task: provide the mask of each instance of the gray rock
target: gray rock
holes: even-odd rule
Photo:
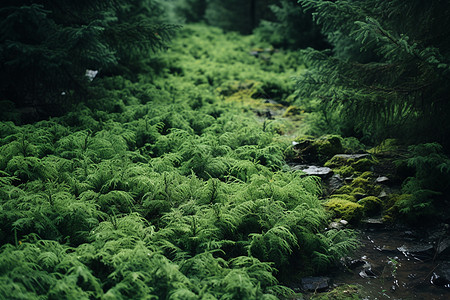
[[[369,228],[380,228],[385,226],[384,222],[382,218],[367,218],[361,220],[361,223],[366,225]]]
[[[439,256],[449,256],[450,254],[450,237],[447,237],[443,239],[437,244],[436,251]]]
[[[450,288],[450,262],[442,262],[436,269],[431,278],[431,283],[434,285],[443,287]]]
[[[359,159],[363,158],[368,157],[371,155],[366,153],[364,154],[336,154],[335,157],[338,157],[346,160],[355,159]]]
[[[302,171],[309,175],[324,176],[328,175],[332,172],[331,168],[325,167],[310,166],[306,169],[303,169]]]
[[[347,221],[343,219],[339,221],[339,223],[345,226],[348,225],[348,221]]]
[[[291,165],[291,168],[294,170],[300,170],[304,172],[308,175],[310,175],[322,177],[326,177],[332,174],[332,172],[331,168],[325,167],[320,167],[312,165]]]
[[[380,177],[376,178],[375,182],[379,184],[385,184],[389,182],[390,181],[388,177],[384,176],[378,176]]]
[[[364,269],[359,272],[359,276],[363,278],[375,278],[377,277],[375,273],[373,272],[371,268],[366,268],[368,269]]]
[[[307,277],[301,279],[301,284],[302,288],[304,291],[313,292],[323,291],[327,290],[330,286],[331,281],[329,277]]]
[[[343,186],[344,179],[343,181],[342,177],[338,174],[333,174],[328,181],[327,185],[329,190],[332,191],[334,191],[338,189]]]
[[[336,230],[342,229],[344,225],[339,222],[332,222],[328,225],[328,229],[338,229]]]
[[[347,267],[351,270],[353,270],[357,268],[363,267],[367,263],[363,260],[359,259],[354,259],[356,260],[352,260],[347,263]]]
[[[378,196],[379,199],[383,199],[388,197],[388,195],[386,191],[384,190],[382,190]]]
[[[405,255],[412,255],[416,257],[419,256],[429,256],[433,254],[433,246],[429,244],[413,244],[409,245],[401,245],[403,246],[397,248],[397,250],[401,252]]]
[[[359,276],[363,278],[375,278],[377,277],[373,270],[372,271],[372,266],[369,262],[365,261],[365,265],[364,263],[363,268],[359,273]]]

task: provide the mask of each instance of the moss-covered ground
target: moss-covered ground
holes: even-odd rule
[[[350,230],[325,230],[330,218],[320,199],[321,187],[318,179],[290,169],[285,160],[293,155],[292,139],[302,115],[301,109],[290,105],[294,86],[292,77],[303,71],[299,54],[274,49],[251,36],[244,37],[199,25],[191,25],[181,30],[169,50],[152,60],[155,72],[136,75],[134,82],[119,76],[94,78],[88,99],[63,116],[26,125],[3,121],[0,125],[0,299],[274,299],[293,296],[293,292],[283,283],[297,278],[322,272],[358,245]]]

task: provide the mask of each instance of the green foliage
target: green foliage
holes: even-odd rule
[[[77,3],[69,1],[32,1],[5,1],[0,8],[1,23],[0,40],[1,74],[0,96],[2,100],[8,100],[20,107],[29,106],[33,109],[33,117],[43,113],[53,114],[65,111],[63,106],[84,98],[90,84],[86,70],[109,72],[119,64],[133,68],[132,61],[152,51],[166,47],[166,42],[172,34],[176,26],[164,24],[159,16],[161,14],[155,1],[149,0],[134,1],[130,3],[125,1],[103,1],[102,0]]]
[[[448,94],[448,38],[441,38],[447,23],[445,16],[449,9],[448,2],[396,1],[313,1],[305,0],[300,2],[305,9],[310,10],[335,48],[335,56],[329,53],[310,50],[304,52],[309,70],[298,82],[299,102],[306,97],[321,102],[322,111],[332,111],[334,115],[339,115],[340,125],[339,131],[347,135],[355,135],[364,136],[364,142],[380,141],[388,137],[395,137],[414,142],[433,141],[447,143],[444,137],[450,126],[446,116],[449,109],[447,100]],[[367,51],[366,57],[360,56],[360,51]]]
[[[410,197],[405,197],[395,203],[401,212],[407,219],[411,219],[417,216],[437,218],[441,213],[447,212],[447,205],[441,195],[445,195],[449,191],[448,179],[449,181],[450,160],[443,152],[442,146],[436,143],[428,143],[408,147],[411,152],[411,157],[407,159],[407,164],[415,169],[415,176],[407,178],[404,182],[402,188],[402,192],[411,195]]]
[[[219,89],[232,81],[245,82],[245,77],[255,70],[258,92],[262,93],[283,62],[281,55],[261,69],[258,59],[245,53],[251,46],[251,37],[243,38],[240,47],[233,39],[239,37],[197,25],[187,27],[174,42],[173,49],[161,55],[161,60],[171,61],[157,78],[141,78],[135,82],[120,77],[97,79],[98,95],[79,105],[78,109],[59,118],[18,127],[10,122],[0,123],[0,226],[0,298],[58,299],[273,299],[292,296],[292,290],[279,284],[277,278],[301,271],[306,274],[314,272],[314,259],[321,258],[321,269],[330,266],[352,248],[352,236],[349,232],[339,234],[323,233],[329,218],[319,199],[321,188],[319,179],[288,170],[284,156],[289,144],[277,131],[256,117],[247,106],[238,106],[232,101],[222,101]],[[237,57],[241,64],[226,74],[219,74],[229,65],[230,57]],[[202,54],[202,47],[209,43],[199,37],[204,33],[211,43]],[[280,80],[278,92],[290,85]],[[242,66],[249,66],[249,74],[239,73]],[[223,52],[214,48],[219,42],[223,44]],[[184,70],[185,76],[173,70]]]
[[[305,13],[295,0],[283,0],[279,1],[274,1],[274,4],[268,5],[274,16],[273,20],[267,19],[261,21],[260,26],[256,29],[255,33],[260,35],[263,39],[268,41],[276,47],[291,48],[302,48],[311,47],[319,49],[326,47],[327,45],[320,33],[319,28],[312,22],[312,18],[310,14]]]

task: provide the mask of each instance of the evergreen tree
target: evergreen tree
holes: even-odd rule
[[[252,0],[242,1],[232,0],[228,1],[214,0],[208,0],[208,5],[205,14],[205,18],[209,24],[220,27],[226,30],[234,31],[238,31],[244,34],[248,34],[252,32],[255,27],[257,27],[261,19],[266,18],[270,13],[269,5],[278,2],[274,0]]]
[[[348,131],[354,134],[358,132],[376,141],[390,136],[413,139],[413,142],[434,140],[445,144],[448,150],[450,145],[446,136],[450,129],[450,121],[447,116],[450,110],[449,87],[450,66],[449,39],[450,22],[449,15],[450,5],[449,1],[351,0],[323,1],[299,0],[303,7],[312,12],[315,19],[322,27],[329,40],[335,47],[335,54],[311,50],[306,51],[309,62],[309,72],[300,79],[298,90],[300,97],[320,100],[327,109],[333,109],[340,113]]]
[[[297,49],[300,48],[312,47],[316,49],[323,49],[329,47],[321,34],[318,26],[312,21],[311,13],[305,13],[301,6],[297,2],[297,0],[280,0],[279,3],[269,5],[269,8],[273,14],[273,15],[261,21],[260,25],[257,30],[261,37],[269,42],[276,47],[291,48]]]
[[[86,91],[89,78],[86,74],[87,70],[104,70],[121,63],[127,63],[135,54],[163,48],[175,26],[162,24],[160,19],[156,18],[159,14],[155,0],[115,1],[92,0],[88,1],[67,1],[52,0],[50,1],[3,1],[0,7],[0,100],[12,102],[19,106],[39,107],[51,113],[61,111],[61,105],[73,100],[75,95],[79,99]]]

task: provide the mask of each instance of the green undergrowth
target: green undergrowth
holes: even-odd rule
[[[279,128],[266,122],[260,122],[252,112],[222,100],[236,93],[233,89],[234,82],[255,82],[253,98],[268,97],[282,101],[292,88],[286,77],[294,71],[299,59],[294,53],[269,52],[267,58],[251,56],[248,52],[258,45],[251,36],[243,38],[233,33],[225,35],[220,30],[196,25],[186,27],[175,40],[171,50],[154,62],[163,65],[159,75],[145,76],[134,82],[119,77],[94,79],[93,97],[72,112],[61,117],[26,125],[4,122],[0,124],[0,298],[19,299],[272,299],[292,295],[292,291],[280,283],[285,278],[321,272],[358,246],[353,232],[346,230],[323,231],[330,218],[319,199],[321,188],[318,178],[305,176],[302,172],[289,170],[284,162],[290,143],[280,135]]]

